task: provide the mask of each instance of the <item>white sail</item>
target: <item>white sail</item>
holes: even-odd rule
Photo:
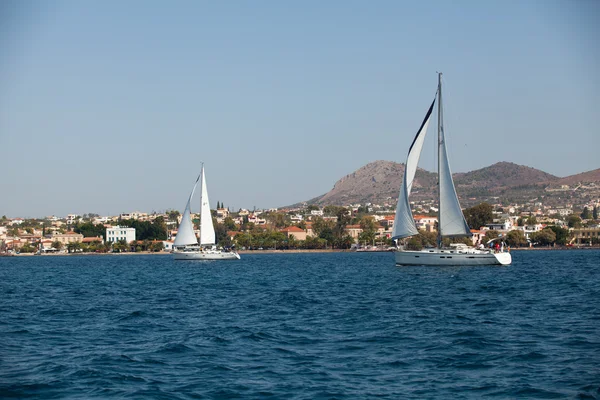
[[[212,220],[212,216],[210,210],[209,201],[205,176],[204,171],[204,166],[202,166],[202,170],[201,175],[202,179],[201,188],[201,195],[200,202],[201,206],[200,223],[200,245],[208,245],[215,244],[215,233]]]
[[[443,122],[441,83],[441,75],[438,91],[439,100],[438,109],[438,159],[439,164],[438,168],[439,178],[439,222],[438,220],[439,237],[472,236],[471,232],[462,212],[456,192],[449,163],[445,141]]]
[[[404,172],[403,183],[400,189],[393,229],[392,239],[402,238],[418,234],[418,233],[410,207],[409,198],[418,164],[423,144],[427,131],[432,111],[435,103],[435,98],[424,119],[420,128],[417,133],[409,150]]]
[[[182,246],[195,244],[199,243],[197,239],[194,232],[190,209],[191,200],[195,191],[198,182],[200,178],[200,174],[195,183],[192,191],[187,202],[178,230],[173,246]]]

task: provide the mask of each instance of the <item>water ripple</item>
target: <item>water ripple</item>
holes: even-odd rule
[[[184,399],[267,398],[280,399],[515,398],[600,398],[600,298],[599,251],[553,251],[549,252],[514,252],[514,264],[506,268],[472,267],[427,268],[394,266],[392,253],[246,255],[237,263],[176,263],[168,256],[104,257],[18,257],[0,260],[0,288],[4,298],[0,304],[0,398],[57,398],[88,399],[123,398]]]

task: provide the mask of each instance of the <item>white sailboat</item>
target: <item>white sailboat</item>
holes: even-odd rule
[[[406,250],[400,245],[395,253],[395,259],[396,265],[429,265],[433,266],[470,265],[509,265],[512,261],[510,253],[502,251],[498,252],[484,249],[477,249],[461,244],[455,244],[448,248],[442,247],[442,238],[447,237],[468,237],[472,236],[471,232],[462,212],[454,185],[450,168],[444,136],[442,100],[442,74],[438,73],[438,88],[436,95],[409,150],[402,185],[400,189],[392,237],[395,241],[418,234],[414,219],[410,207],[409,198],[424,140],[436,99],[438,100],[438,187],[439,203],[437,248],[417,251]]]
[[[240,259],[239,254],[234,251],[224,251],[216,247],[215,242],[215,233],[211,215],[204,171],[204,164],[202,164],[202,170],[195,183],[186,205],[173,246],[173,252],[174,260],[229,260]],[[197,185],[201,180],[200,215],[200,234],[198,240],[194,232],[190,208],[192,199]]]

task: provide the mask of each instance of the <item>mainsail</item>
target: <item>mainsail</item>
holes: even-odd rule
[[[200,223],[200,245],[208,245],[215,244],[215,233],[212,220],[212,216],[210,210],[206,181],[204,171],[204,166],[203,164],[201,175],[202,179],[201,188],[201,195],[200,202],[201,206]]]
[[[191,200],[195,191],[198,182],[200,178],[200,174],[195,183],[192,191],[190,195],[183,214],[173,246],[182,246],[196,244],[198,243],[197,239],[194,232],[193,225],[191,218],[190,208]]]
[[[435,102],[435,97],[417,133],[409,150],[404,172],[403,183],[400,189],[393,229],[392,239],[397,239],[415,235],[418,233],[410,207],[409,198],[418,164],[423,144],[432,112]]]
[[[472,236],[471,232],[462,212],[456,192],[449,163],[445,141],[443,125],[442,97],[441,84],[441,74],[440,74],[438,90],[439,101],[438,106],[438,155],[439,202],[439,210],[438,225],[439,237]]]

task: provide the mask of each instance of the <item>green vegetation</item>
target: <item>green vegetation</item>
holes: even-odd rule
[[[493,206],[485,202],[464,210],[464,215],[468,225],[472,229],[479,229],[489,223],[493,222]]]
[[[593,218],[593,214],[592,213],[588,208],[589,207],[584,207],[584,209],[580,216],[582,220],[591,219]]]
[[[522,247],[527,245],[527,240],[525,236],[523,231],[519,230],[515,230],[508,232],[505,239],[506,243],[510,246],[515,247]]]
[[[569,228],[579,228],[582,226],[581,219],[581,218],[575,215],[570,215],[567,219],[567,223]]]
[[[549,228],[546,228],[541,231],[532,233],[530,235],[530,240],[534,243],[544,246],[550,245],[556,242],[556,235],[553,230]]]
[[[569,239],[569,230],[558,226],[548,226],[547,229],[551,229],[554,232],[555,236],[555,243],[559,245],[565,245],[568,243]]]
[[[131,227],[136,229],[136,240],[167,240],[167,229],[166,224],[163,217],[158,217],[153,221],[155,222],[134,220],[133,219],[125,220],[120,220],[118,225],[125,227]]]
[[[91,222],[86,222],[84,223],[80,223],[76,224],[73,230],[77,233],[81,234],[85,237],[104,237],[105,235],[106,229],[103,225],[99,224],[100,225],[95,225]]]

